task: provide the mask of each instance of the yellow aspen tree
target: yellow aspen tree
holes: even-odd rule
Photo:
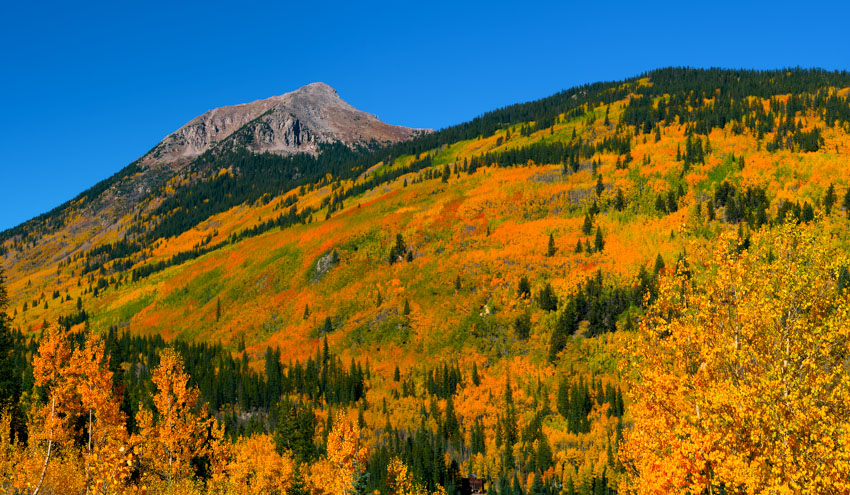
[[[749,249],[739,252],[736,239],[729,234],[720,240],[713,255],[705,255],[705,268],[691,278],[681,264],[675,275],[662,278],[657,301],[640,324],[638,338],[624,363],[633,397],[633,426],[627,431],[620,458],[632,477],[625,488],[631,493],[775,493],[850,493],[850,424],[848,358],[850,343],[850,293],[839,285],[839,272],[848,266],[848,259],[831,246],[832,237],[821,227],[783,225],[754,235]]]
[[[33,359],[34,385],[45,388],[47,396],[45,404],[34,404],[28,425],[30,457],[37,462],[29,463],[20,479],[25,485],[25,491],[34,495],[41,493],[52,471],[50,466],[56,459],[60,445],[71,447],[73,436],[73,420],[79,411],[75,393],[73,374],[70,364],[71,348],[64,331],[56,325],[48,329],[39,345],[38,354]]]
[[[250,437],[241,439],[233,448],[234,453],[232,459],[227,468],[228,484],[231,488],[230,493],[245,495],[260,493],[276,495],[285,495],[294,476],[295,466],[291,455],[287,452],[282,455],[276,452],[273,438],[266,434],[255,434]]]
[[[327,445],[327,459],[319,461],[313,465],[309,482],[311,490],[314,494],[341,495],[349,495],[353,482],[362,472],[368,460],[368,449],[362,445],[359,425],[346,416],[342,411],[337,416],[333,427],[328,436]]]
[[[5,410],[0,413],[0,486],[19,486],[18,480],[22,477],[21,469],[23,469],[24,452],[21,446],[13,436],[12,431],[12,415],[10,411]]]
[[[73,374],[76,393],[79,398],[81,411],[85,419],[84,443],[82,450],[86,484],[86,492],[109,493],[118,486],[122,486],[130,474],[132,464],[130,452],[129,436],[126,430],[126,416],[120,409],[120,401],[114,392],[112,373],[109,369],[108,357],[104,357],[104,343],[100,337],[91,334],[87,337],[85,346],[75,351],[71,358],[70,367]]]
[[[155,486],[163,485],[166,491],[171,494],[181,482],[193,480],[194,474],[192,460],[207,453],[207,441],[213,420],[200,408],[198,390],[189,385],[189,377],[184,369],[182,359],[173,348],[167,348],[160,354],[160,365],[152,372],[152,380],[156,388],[153,401],[157,414],[156,419],[151,411],[141,407],[137,417],[139,432],[137,451],[142,464],[143,480]]]
[[[390,461],[387,467],[387,477],[386,482],[388,489],[388,495],[429,495],[428,491],[424,485],[415,481],[407,466],[397,457],[393,457]],[[447,491],[441,486],[437,484],[437,489],[431,495],[445,495]]]

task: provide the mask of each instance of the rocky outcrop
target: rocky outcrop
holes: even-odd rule
[[[177,163],[195,157],[213,147],[243,147],[255,152],[269,152],[285,155],[296,153],[315,153],[321,143],[340,142],[350,145],[376,143],[390,143],[408,139],[423,131],[384,123],[372,115],[355,108],[340,98],[336,91],[326,84],[318,82],[310,84],[292,92],[266,99],[240,105],[220,107],[202,114],[168,136],[141,160],[146,165]]]

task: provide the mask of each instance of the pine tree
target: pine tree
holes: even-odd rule
[[[20,376],[16,376],[15,367],[14,344],[10,322],[7,315],[8,297],[4,270],[0,267],[0,412],[17,403],[21,390]]]
[[[292,480],[286,492],[289,495],[310,495],[310,492],[303,479],[301,472],[302,469],[301,466],[297,466],[293,474]]]
[[[540,477],[536,473],[532,473],[532,482],[530,487],[528,491],[528,495],[545,495],[543,485]]]
[[[581,239],[578,239],[575,249],[575,253],[581,253],[583,250]]]
[[[596,196],[600,196],[604,190],[604,185],[603,180],[601,175],[600,174],[597,178],[596,189]]]
[[[849,187],[844,197],[842,205],[848,218],[850,218],[850,189]]]
[[[618,188],[617,193],[614,204],[614,208],[618,211],[620,211],[624,210],[625,206],[625,199],[622,190]]]
[[[518,297],[521,299],[526,298],[531,296],[531,290],[530,283],[527,277],[523,275],[520,280],[518,286]]]
[[[216,312],[215,317],[217,323],[220,320],[221,316],[221,307],[220,298],[216,298]]]
[[[834,184],[830,183],[829,187],[825,193],[822,202],[826,215],[830,215],[833,207],[836,201],[836,196],[835,191]]]
[[[460,275],[457,275],[455,281],[455,289],[456,291],[460,291],[462,288],[462,283]]]
[[[332,321],[330,317],[328,315],[325,320],[323,325],[322,332],[322,333],[326,335],[327,334],[333,332],[334,329]]]
[[[460,435],[460,426],[457,418],[455,414],[452,396],[449,396],[446,400],[446,405],[444,415],[443,427],[447,438],[458,438]]]
[[[530,315],[526,312],[524,312],[515,319],[514,323],[514,327],[517,337],[522,340],[525,340],[529,338],[531,327],[531,322]]]
[[[547,282],[543,289],[542,289],[538,295],[538,305],[542,310],[547,311],[553,311],[557,310],[558,303],[558,299],[550,283]]]
[[[597,227],[596,235],[595,240],[595,251],[597,252],[601,252],[604,248],[604,241],[600,227]]]
[[[402,313],[403,316],[407,316],[411,314],[411,310],[408,299],[405,299],[404,302]]]
[[[582,229],[582,231],[585,235],[589,235],[592,233],[593,223],[593,219],[591,215],[586,213]]]
[[[557,250],[555,245],[555,241],[552,233],[550,233],[549,238],[546,256],[551,258],[555,254]]]
[[[657,274],[661,272],[665,267],[665,264],[663,259],[660,253],[659,253],[655,261],[654,268],[654,273]]]
[[[536,454],[536,462],[538,470],[545,472],[547,470],[553,465],[553,453],[546,437],[544,434],[540,434],[538,438],[538,446]],[[541,487],[542,489],[542,482]]]
[[[557,411],[565,418],[569,418],[570,404],[569,388],[564,376],[559,381],[556,395],[557,399]]]

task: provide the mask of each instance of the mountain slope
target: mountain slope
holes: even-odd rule
[[[380,149],[350,153],[338,150],[307,159],[254,154],[240,147],[205,152],[201,169],[219,170],[214,177],[174,181],[164,212],[131,220],[139,229],[73,258],[16,263],[31,248],[6,240],[14,323],[30,336],[61,316],[72,327],[193,342],[221,342],[228,355],[261,372],[235,386],[242,401],[234,406],[241,418],[266,419],[273,364],[323,362],[323,339],[335,354],[370,369],[364,401],[344,406],[314,399],[320,424],[341,407],[362,417],[378,460],[397,454],[413,465],[412,455],[396,438],[428,438],[465,473],[476,472],[494,485],[513,478],[527,492],[534,472],[549,485],[616,486],[626,469],[616,461],[617,446],[630,424],[628,400],[616,399],[622,381],[617,361],[663,277],[679,263],[695,278],[712,276],[702,271],[703,253],[722,247],[717,240],[731,233],[737,244],[729,254],[747,249],[751,233],[787,222],[816,224],[827,233],[822,240],[848,250],[850,115],[850,74],[799,70],[770,72],[664,69],[623,81],[579,87],[537,102],[501,109],[464,124]],[[306,175],[267,190],[238,181],[239,170],[264,178],[294,168],[334,171],[329,175]],[[430,484],[456,482],[437,454],[434,466],[420,461],[416,476]],[[173,218],[192,219],[169,232],[159,229]],[[455,412],[460,434],[449,431],[449,399]],[[296,387],[291,394],[298,401],[309,395]],[[226,415],[228,403],[214,403]]]
[[[217,108],[197,117],[164,139],[152,150],[119,172],[50,212],[0,234],[0,239],[16,245],[6,263],[34,269],[44,262],[56,262],[63,258],[78,255],[91,248],[125,239],[134,228],[135,219],[154,210],[174,193],[174,186],[207,179],[219,172],[203,166],[202,154],[210,152],[224,153],[230,150],[246,150],[252,153],[268,153],[283,157],[297,155],[316,156],[327,146],[345,154],[364,147],[377,147],[408,139],[427,132],[383,123],[374,116],[356,109],[342,100],[333,88],[323,83],[314,83],[285,94],[241,105]],[[231,169],[231,174],[239,174],[239,169]],[[323,175],[324,171],[316,170],[314,174]]]

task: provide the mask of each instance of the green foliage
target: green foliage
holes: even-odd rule
[[[520,299],[529,298],[531,295],[531,288],[530,283],[527,277],[524,274],[520,279],[518,286],[518,296]]]
[[[551,257],[557,252],[557,250],[554,239],[553,234],[550,233],[548,243],[547,249],[546,256]]]
[[[547,282],[543,289],[538,294],[537,299],[538,307],[545,311],[555,311],[558,307],[558,299],[550,283]]]
[[[531,329],[531,320],[530,316],[528,312],[523,312],[515,319],[514,324],[514,329],[518,338],[522,340],[528,339]]]

